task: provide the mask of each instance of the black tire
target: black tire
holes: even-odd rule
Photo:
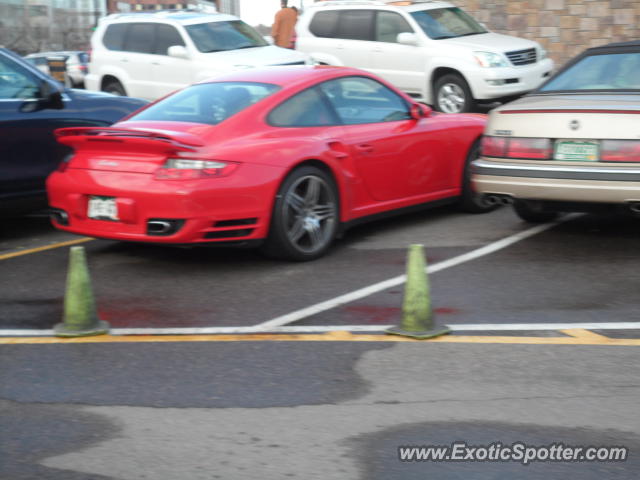
[[[116,95],[121,96],[126,96],[126,92],[124,88],[120,82],[116,80],[107,83],[102,89],[102,91]]]
[[[476,141],[472,146],[467,156],[463,172],[462,185],[462,191],[459,205],[461,210],[470,213],[486,213],[494,210],[500,206],[499,204],[490,204],[484,195],[476,193],[473,188],[471,181],[471,163],[480,156],[480,141]]]
[[[543,210],[541,202],[522,200],[516,200],[513,205],[514,210],[518,217],[527,222],[532,223],[546,223],[554,220],[559,216],[559,212]]]
[[[271,257],[295,261],[307,261],[316,259],[323,255],[331,245],[337,233],[339,222],[339,197],[333,178],[323,170],[312,166],[303,166],[292,171],[279,188],[273,210],[269,234],[262,247],[263,253]]]
[[[451,73],[438,78],[434,86],[434,108],[438,111],[446,113],[457,113],[470,112],[473,110],[475,103],[469,87],[464,78],[457,74]]]

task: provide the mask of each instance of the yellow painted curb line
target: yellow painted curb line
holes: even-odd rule
[[[0,261],[21,256],[48,250],[85,243],[96,239],[88,237],[83,237],[83,238],[67,241],[35,248],[24,250],[19,251],[6,254],[0,255]]]
[[[640,346],[640,339],[614,339],[579,329],[560,331],[570,336],[564,337],[527,337],[505,336],[475,336],[449,335],[426,340],[420,340],[392,335],[353,334],[346,331],[336,331],[323,334],[249,334],[215,335],[104,335],[89,337],[70,338],[44,337],[6,337],[0,338],[0,344],[10,345],[25,344],[57,344],[80,343],[126,343],[213,342],[288,341],[337,341],[360,342],[402,342],[447,343],[506,344],[570,345]]]

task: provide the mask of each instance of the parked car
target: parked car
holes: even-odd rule
[[[257,66],[302,64],[311,63],[309,55],[269,44],[255,29],[232,15],[195,12],[161,12],[154,13],[113,14],[103,18],[92,37],[92,50],[90,68],[86,83],[88,89],[104,91],[120,95],[127,95],[154,100],[190,84],[228,72]]]
[[[553,70],[553,63],[542,46],[534,41],[490,32],[460,8],[445,2],[415,0],[398,2],[366,1],[352,2],[320,2],[307,8],[298,21],[296,49],[310,54],[315,61],[322,64],[358,67],[379,75],[416,99],[424,101],[440,111],[449,113],[470,112],[477,102],[490,102],[511,100],[540,86]]]
[[[0,48],[0,214],[15,214],[46,206],[45,179],[72,150],[56,142],[53,133],[56,128],[68,126],[108,126],[148,102],[131,98],[121,98],[105,94],[69,89],[45,74],[16,54],[4,48]]]
[[[24,57],[28,61],[36,66],[40,70],[47,75],[51,74],[49,67],[48,58],[55,57],[61,57],[65,59],[67,86],[78,88],[84,87],[84,80],[88,71],[89,57],[89,53],[82,51],[63,51],[59,52],[43,52],[30,54]]]
[[[640,214],[640,49],[640,41],[612,44],[588,49],[572,60],[538,90],[523,98],[492,111],[482,146],[482,158],[474,163],[474,183],[477,190],[488,195],[490,202],[514,203],[515,212],[525,221],[540,222],[552,220],[561,212],[622,210]]]
[[[311,260],[324,254],[336,236],[348,226],[387,213],[425,204],[434,205],[457,201],[467,211],[484,212],[493,209],[471,191],[468,163],[477,157],[485,116],[476,114],[442,115],[415,101],[378,78],[360,70],[341,67],[301,66],[244,70],[189,87],[159,101],[110,128],[67,128],[56,131],[60,143],[75,148],[75,154],[48,178],[49,200],[55,209],[54,224],[59,229],[78,234],[119,240],[173,244],[259,245],[268,255],[293,260]]]

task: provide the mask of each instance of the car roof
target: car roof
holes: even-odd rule
[[[210,13],[191,11],[162,10],[155,12],[141,12],[119,13],[109,15],[100,20],[101,22],[116,23],[128,23],[141,21],[148,22],[170,23],[184,25],[203,23],[239,20],[236,16],[220,13]]]
[[[353,75],[358,76],[370,76],[367,72],[356,68],[336,66],[320,65],[296,65],[294,66],[275,66],[259,67],[237,71],[212,78],[198,83],[236,82],[246,82],[267,83],[282,86],[290,86],[308,82],[312,80],[320,82],[326,80],[343,76]]]
[[[634,40],[632,41],[620,42],[616,42],[598,46],[589,48],[584,52],[589,52],[603,50],[615,49],[619,48],[626,49],[640,48],[640,40]]]

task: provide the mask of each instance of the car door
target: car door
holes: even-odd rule
[[[127,75],[128,79],[125,86],[126,92],[128,96],[144,98],[155,98],[148,93],[155,91],[155,80],[153,75],[152,64],[157,59],[154,53],[155,47],[155,23],[148,22],[146,23],[129,23],[123,46],[124,51],[115,53],[120,61],[120,65]]]
[[[323,83],[321,87],[344,124],[344,138],[355,162],[358,173],[362,178],[371,197],[378,201],[389,201],[429,194],[444,188],[438,166],[443,161],[434,154],[440,150],[436,144],[441,140],[420,125],[423,120],[416,120],[410,116],[410,104],[399,95],[384,85],[368,77],[349,76]]]
[[[67,96],[63,109],[40,108],[39,96],[45,81],[7,55],[0,53],[0,133],[0,197],[5,205],[16,199],[43,196],[45,179],[56,167],[65,154],[71,150],[56,143],[52,131],[59,127],[75,125],[79,123],[80,114],[71,107]]]
[[[155,32],[155,42],[154,51],[155,57],[152,62],[152,76],[155,82],[155,98],[160,98],[176,90],[193,83],[193,61],[185,58],[176,58],[168,55],[168,49],[172,46],[185,46],[185,42],[180,33],[174,26],[166,24],[157,24]]]
[[[427,82],[425,75],[425,56],[423,47],[416,45],[407,45],[398,43],[397,38],[400,33],[415,33],[414,29],[399,13],[388,11],[378,11],[375,20],[374,36],[375,40],[371,49],[371,64],[370,71],[380,76],[405,92],[418,93],[423,91]]]

